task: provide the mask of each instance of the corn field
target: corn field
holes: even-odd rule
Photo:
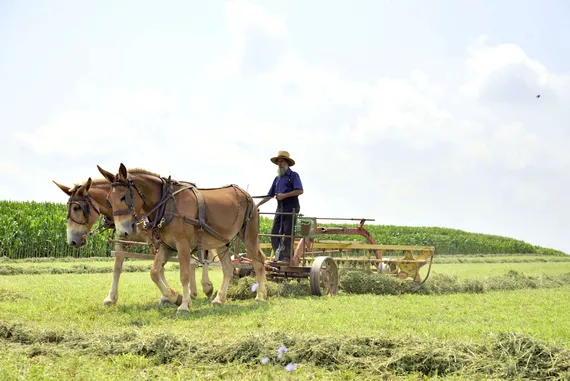
[[[22,202],[0,201],[0,257],[4,256],[14,259],[19,258],[42,257],[86,257],[110,255],[111,245],[106,241],[111,237],[108,233],[99,234],[89,237],[87,245],[79,249],[70,247],[67,243],[67,232],[66,205],[61,203],[43,202]]]
[[[89,237],[87,245],[79,249],[70,247],[67,243],[66,231],[67,227],[66,214],[66,205],[62,203],[0,201],[0,257],[4,256],[12,259],[36,257],[90,257],[110,256],[112,246],[108,241],[112,233],[104,230]],[[470,233],[454,229],[430,227],[413,227],[365,224],[367,228],[379,244],[400,245],[428,245],[436,247],[436,254],[474,254],[483,253],[487,254],[532,253],[546,255],[565,255],[555,250],[532,245],[522,241],[498,236]],[[272,220],[261,215],[260,233],[271,233]],[[328,235],[325,239],[335,239],[364,241],[363,237],[351,235]],[[260,242],[269,242],[269,237],[260,237]],[[339,224],[321,224],[325,226],[350,226]]]

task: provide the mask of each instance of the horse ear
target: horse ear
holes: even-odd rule
[[[124,179],[126,180],[127,178],[127,170],[124,164],[122,163],[121,162],[119,169],[119,176]]]
[[[68,187],[60,184],[52,180],[63,192],[69,196],[71,196],[72,192],[71,193],[71,188]]]
[[[104,177],[107,180],[112,183],[115,182],[115,175],[103,169],[98,165],[97,166],[97,167],[99,171]]]
[[[87,193],[87,188],[86,190],[87,185],[87,181],[79,185],[76,185],[75,190],[77,196],[85,196]]]
[[[85,184],[83,184],[83,190],[86,194],[90,188],[92,184],[92,179],[89,177]]]

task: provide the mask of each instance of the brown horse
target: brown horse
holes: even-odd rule
[[[214,249],[227,246],[225,252],[219,256],[223,271],[223,282],[212,305],[225,304],[227,296],[227,291],[233,271],[228,245],[239,236],[244,242],[248,255],[252,260],[258,283],[256,300],[265,302],[267,295],[266,289],[265,258],[259,247],[258,234],[258,211],[250,195],[236,185],[228,185],[223,187],[210,189],[201,189],[192,184],[178,182],[144,170],[130,171],[121,163],[116,176],[98,166],[99,170],[111,184],[111,190],[107,197],[114,211],[114,220],[118,236],[125,238],[129,238],[138,232],[143,213],[147,219],[154,214],[152,229],[148,230],[149,237],[154,241],[156,250],[154,262],[151,271],[151,277],[165,297],[179,306],[177,311],[188,311],[192,303],[189,291],[189,265],[193,248],[197,248],[199,257],[202,250]],[[178,252],[180,267],[180,278],[183,290],[182,295],[167,286],[159,275],[159,269],[167,254],[169,248]]]
[[[84,184],[76,184],[72,187],[68,187],[53,181],[69,198],[67,204],[67,234],[68,244],[73,247],[85,246],[87,237],[93,233],[92,228],[102,214],[104,223],[101,227],[113,228],[113,209],[106,203],[106,198],[111,188],[110,183],[104,178],[92,180],[90,177]],[[112,284],[108,295],[103,302],[104,307],[116,304],[118,299],[118,285],[125,257],[116,256],[114,263]],[[207,262],[204,262],[201,280],[203,291],[209,298],[214,292],[213,285],[209,278],[209,267]],[[197,293],[194,264],[191,264],[190,277],[191,297],[196,299]],[[131,241],[148,243],[148,235],[143,232],[130,237]],[[115,251],[124,251],[122,243],[115,243]],[[164,275],[164,265],[160,269],[160,277],[166,283]],[[217,255],[216,250],[208,251],[210,259]],[[164,304],[171,302],[163,296],[159,303]]]

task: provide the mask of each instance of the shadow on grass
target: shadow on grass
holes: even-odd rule
[[[149,311],[154,311],[164,318],[169,318],[173,320],[193,320],[200,319],[212,316],[233,316],[246,314],[259,311],[263,312],[269,310],[269,300],[265,302],[249,301],[241,301],[238,303],[232,300],[228,300],[225,305],[217,306],[211,306],[212,299],[206,298],[201,299],[193,300],[189,312],[178,312],[178,306],[173,304],[147,303],[137,303],[126,305],[117,306],[117,311],[132,316],[136,316]],[[145,324],[143,319],[136,319],[131,323],[138,326]]]

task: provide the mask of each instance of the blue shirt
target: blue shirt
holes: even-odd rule
[[[270,189],[267,195],[273,197],[277,194],[283,193],[287,193],[294,190],[303,189],[302,183],[299,176],[297,172],[293,172],[289,167],[282,177],[276,176]]]

